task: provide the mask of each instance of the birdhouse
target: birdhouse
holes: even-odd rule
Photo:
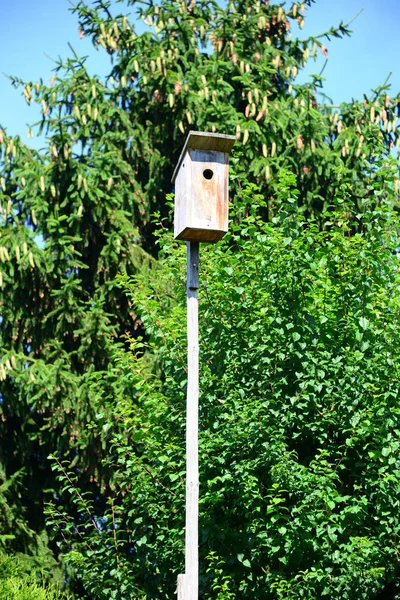
[[[175,183],[174,232],[175,239],[197,242],[215,242],[222,238],[228,230],[228,166],[229,154],[236,140],[235,136],[212,133],[190,131],[171,180]]]

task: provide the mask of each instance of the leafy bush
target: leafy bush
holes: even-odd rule
[[[400,144],[397,122],[400,112],[400,96],[389,93],[387,82],[362,100],[334,107],[323,94],[321,73],[300,84],[299,73],[322,53],[330,36],[342,37],[351,33],[343,22],[319,36],[302,36],[301,29],[312,0],[297,0],[286,4],[253,0],[210,1],[130,0],[123,2],[79,0],[72,9],[77,17],[81,36],[88,36],[96,49],[107,52],[110,60],[108,77],[101,80],[87,70],[85,60],[73,52],[57,62],[51,82],[11,80],[28,102],[40,105],[41,120],[36,129],[46,135],[41,151],[32,150],[17,136],[11,137],[0,123],[0,475],[7,491],[0,490],[0,499],[4,508],[0,541],[7,552],[25,553],[42,560],[41,540],[45,539],[44,505],[54,497],[59,511],[78,523],[82,514],[59,488],[47,461],[49,453],[72,463],[80,490],[91,493],[94,515],[103,515],[113,494],[115,469],[107,460],[115,431],[115,405],[120,385],[108,339],[143,333],[135,307],[115,284],[118,274],[133,276],[158,254],[150,215],[157,210],[166,215],[165,195],[171,190],[171,176],[189,128],[236,134],[236,146],[244,152],[236,167],[240,177],[232,181],[232,196],[239,203],[244,177],[256,183],[265,201],[256,205],[265,220],[271,220],[279,209],[279,174],[288,167],[296,176],[298,208],[318,219],[320,228],[341,193],[341,180],[347,180],[352,189],[347,202],[350,214],[362,213],[366,198],[372,201],[366,169],[376,168],[380,193],[388,198],[388,184],[378,169],[380,160]],[[150,332],[154,330],[150,298],[142,313]],[[239,305],[243,296],[232,290],[231,303]],[[157,577],[142,586],[146,589],[158,589]],[[51,565],[53,548],[49,543],[46,561]],[[235,222],[249,212],[244,204]],[[137,12],[132,21],[124,14],[131,10]],[[165,371],[162,353],[155,359]],[[181,459],[181,444],[177,444],[177,464]],[[154,302],[160,292],[154,283]],[[138,28],[136,16],[146,24]],[[163,585],[173,588],[167,577]],[[235,286],[246,290],[244,281]],[[251,188],[247,198],[253,203]]]
[[[200,586],[202,599],[257,598],[280,600],[339,597],[343,600],[374,598],[395,588],[398,577],[400,409],[398,405],[400,355],[398,341],[400,317],[397,219],[386,201],[380,201],[380,186],[373,168],[365,161],[365,175],[370,192],[359,213],[350,212],[351,182],[336,172],[341,192],[329,209],[324,228],[299,212],[295,177],[288,173],[281,176],[277,215],[270,224],[255,216],[262,199],[252,186],[245,186],[235,210],[249,215],[215,246],[202,246],[200,306],[201,353],[200,444]],[[119,587],[117,574],[122,564],[131,584],[150,598],[171,598],[178,573],[183,571],[185,466],[184,461],[185,399],[186,392],[185,249],[167,234],[161,236],[161,262],[127,285],[151,341],[148,345],[133,339],[131,356],[118,347],[114,348],[118,397],[114,425],[110,427],[111,454],[108,462],[115,472],[116,487],[111,510],[101,516],[102,527],[69,520],[69,557],[78,569],[87,589],[96,589],[96,598],[130,598]],[[379,166],[390,196],[392,166],[388,160]],[[89,569],[86,543],[94,547],[94,556],[103,569]]]
[[[59,591],[56,587],[47,585],[43,582],[37,581],[34,573],[27,574],[23,568],[23,564],[14,557],[4,555],[0,557],[0,600],[67,600],[71,597]]]

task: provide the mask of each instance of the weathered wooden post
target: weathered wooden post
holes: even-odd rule
[[[198,600],[198,506],[199,488],[198,465],[198,425],[199,379],[198,305],[199,269],[199,242],[217,242],[228,230],[228,166],[229,154],[235,141],[235,136],[190,131],[172,178],[175,185],[174,238],[187,241],[187,313],[188,369],[186,428],[186,519],[185,542],[185,574],[178,575],[178,600]]]

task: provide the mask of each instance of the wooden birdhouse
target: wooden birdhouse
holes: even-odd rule
[[[212,133],[190,131],[187,138],[172,179],[175,184],[174,233],[175,239],[197,242],[215,242],[222,238],[228,230],[228,166],[229,154],[236,140],[235,136]]]

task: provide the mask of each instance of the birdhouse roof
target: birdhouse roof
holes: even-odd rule
[[[172,177],[172,182],[174,182],[186,152],[189,148],[207,151],[217,151],[226,153],[230,153],[236,140],[236,136],[215,133],[190,131],[188,135]]]

